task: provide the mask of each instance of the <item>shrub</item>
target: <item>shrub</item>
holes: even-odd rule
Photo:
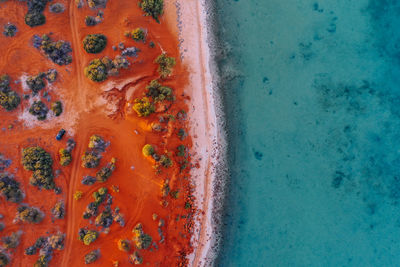
[[[55,116],[57,116],[57,117],[61,115],[63,111],[63,109],[62,102],[60,101],[56,101],[51,104],[51,109]]]
[[[107,181],[109,177],[110,177],[115,169],[115,163],[108,163],[107,166],[103,167],[96,173],[96,177],[99,182],[103,182]]]
[[[129,32],[129,31],[124,34],[126,35],[124,36],[129,37],[138,42],[143,41],[144,43],[146,36],[146,31],[141,28],[137,28],[133,30]]]
[[[92,80],[92,81],[101,82],[107,79],[107,71],[106,67],[102,62],[100,59],[93,59],[89,64],[84,70],[84,72],[85,76]]]
[[[94,250],[85,255],[84,260],[85,260],[85,264],[90,264],[96,261],[100,256],[100,250],[98,249],[96,250]]]
[[[26,81],[27,86],[31,89],[34,94],[36,94],[46,86],[45,82],[44,81],[45,74],[43,73],[39,73],[38,75],[34,76],[29,76]]]
[[[50,259],[49,257],[45,255],[41,255],[36,262],[35,261],[34,267],[47,267],[48,265],[48,263]]]
[[[81,191],[76,191],[74,194],[74,199],[77,200],[81,199],[83,195],[83,192]]]
[[[33,39],[33,43],[35,48],[39,49],[51,60],[56,64],[60,65],[69,65],[72,61],[72,57],[70,54],[72,50],[70,43],[62,40],[52,41],[48,35],[44,35],[40,38],[38,35],[34,35]]]
[[[145,117],[150,115],[155,112],[155,108],[154,104],[150,102],[149,98],[145,97],[144,97],[140,99],[135,99],[134,103],[133,108],[137,113],[139,116],[140,117]]]
[[[4,74],[0,76],[0,92],[8,92],[10,89],[10,77],[6,74]]]
[[[172,166],[173,164],[172,160],[166,155],[161,155],[159,162],[163,167],[168,168]]]
[[[56,13],[60,13],[64,12],[65,8],[63,4],[59,3],[57,3],[50,5],[49,9],[51,11],[49,12]]]
[[[11,37],[15,36],[16,32],[17,32],[17,28],[14,24],[10,23],[6,23],[8,24],[4,25],[4,30],[3,34],[7,37]]]
[[[95,168],[99,165],[101,157],[102,156],[98,153],[94,151],[90,151],[90,152],[87,151],[82,157],[82,167],[87,168]]]
[[[163,14],[163,9],[164,5],[163,0],[141,0],[139,3],[139,7],[143,10],[146,16],[152,16],[159,24],[159,18],[157,18]]]
[[[4,196],[6,200],[15,203],[20,203],[24,197],[23,193],[20,188],[20,183],[13,179],[13,176],[9,174],[5,173],[0,173],[0,193]]]
[[[166,53],[163,53],[157,57],[154,62],[157,64],[159,64],[158,71],[162,78],[166,78],[167,77],[172,73],[172,69],[176,64],[175,58],[167,56]]]
[[[41,13],[37,12],[28,12],[25,16],[25,22],[28,26],[32,27],[39,26],[45,24],[46,20],[45,16]]]
[[[106,6],[107,0],[87,0],[88,6],[93,9],[96,8],[105,8]]]
[[[46,78],[48,82],[53,83],[57,79],[58,73],[56,69],[50,69],[46,72],[45,77]]]
[[[134,253],[130,255],[129,260],[132,264],[139,265],[143,263],[143,260],[138,251],[135,251]]]
[[[95,149],[102,151],[104,151],[106,146],[106,143],[102,137],[97,135],[92,135],[89,140],[88,148]]]
[[[108,192],[107,188],[103,187],[102,187],[98,189],[98,191],[93,192],[92,197],[93,197],[95,201],[94,202],[97,206],[104,202],[104,201],[106,198],[107,190]]]
[[[126,252],[129,252],[131,248],[130,241],[125,239],[119,239],[118,242],[118,246],[119,250]]]
[[[21,101],[21,100],[18,94],[17,93],[13,91],[3,92],[0,91],[0,105],[5,109],[8,111],[11,111],[17,108]]]
[[[106,46],[107,42],[107,39],[105,35],[101,34],[90,34],[86,36],[83,41],[83,46],[86,52],[91,53],[99,53],[103,51]]]
[[[0,266],[7,266],[9,262],[9,258],[7,254],[5,254],[5,252],[0,251]]]
[[[84,176],[81,182],[82,184],[87,185],[92,185],[97,181],[96,177],[90,176]]]
[[[54,189],[55,186],[53,178],[52,167],[53,162],[50,154],[46,152],[43,148],[38,146],[34,147],[29,147],[24,149],[22,153],[22,164],[26,170],[34,171],[33,175],[30,180],[31,184],[40,188],[50,189]]]
[[[20,238],[22,234],[21,232],[14,232],[9,236],[7,236],[3,237],[4,248],[8,249],[12,249],[18,247],[18,246],[20,242]],[[2,266],[1,264],[0,266]]]
[[[144,145],[142,149],[142,153],[145,157],[153,155],[155,152],[154,147],[151,145],[149,144],[145,144],[147,145]]]
[[[138,53],[140,50],[135,47],[129,47],[125,49],[124,49],[121,54],[123,57],[122,57],[124,60],[124,57],[134,57],[138,57]]]
[[[5,226],[4,223],[0,223],[0,232],[4,230]]]
[[[97,25],[100,21],[98,21],[96,17],[92,16],[86,16],[85,19],[85,24],[88,26],[93,26]]]
[[[163,86],[156,80],[152,80],[148,86],[146,86],[147,92],[146,91],[146,96],[150,97],[156,102],[160,102],[166,100],[170,101],[174,100],[173,90],[169,87],[165,86]]]
[[[40,100],[38,101],[34,101],[34,102],[29,109],[29,113],[34,116],[39,120],[45,120],[47,117],[48,109],[46,105],[41,101]]]
[[[97,226],[101,226],[105,228],[106,228],[110,227],[113,221],[113,216],[110,208],[106,208],[103,212],[98,215],[95,220],[95,225]]]
[[[142,227],[142,226],[139,222],[134,228],[132,232],[134,233],[134,237],[133,239],[137,248],[140,249],[146,249],[150,246],[152,241],[152,237],[149,235],[144,233]]]
[[[22,221],[22,222],[35,223],[35,224],[39,223],[43,220],[44,216],[44,215],[40,210],[40,209],[34,207],[30,207],[25,205],[17,208],[17,214],[16,219]]]
[[[98,237],[98,232],[94,230],[89,230],[81,228],[78,233],[78,239],[84,243],[85,245],[89,245],[95,241]]]
[[[66,150],[67,149],[62,148],[59,150],[60,160],[60,165],[64,166],[68,166],[72,160],[72,158],[71,153]]]
[[[51,211],[53,215],[56,219],[63,219],[65,215],[65,209],[64,202],[60,200],[61,201],[58,201],[52,209]]]

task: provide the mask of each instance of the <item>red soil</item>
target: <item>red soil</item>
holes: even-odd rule
[[[24,256],[24,249],[32,245],[38,237],[61,231],[66,234],[65,249],[55,252],[49,266],[84,266],[84,254],[100,247],[101,255],[95,266],[111,266],[113,261],[118,261],[120,266],[129,266],[128,254],[117,249],[117,240],[121,238],[132,239],[132,229],[138,222],[142,223],[144,231],[152,236],[159,249],[140,250],[145,265],[154,266],[175,266],[185,263],[183,256],[191,252],[190,239],[191,219],[184,218],[194,211],[184,207],[190,193],[190,184],[187,170],[180,174],[175,155],[177,145],[183,144],[191,148],[191,139],[180,140],[177,135],[177,129],[187,127],[185,120],[170,121],[167,134],[152,132],[150,124],[158,120],[159,115],[169,114],[176,115],[179,110],[187,110],[183,88],[187,81],[188,74],[179,59],[177,32],[170,32],[173,27],[161,18],[161,24],[157,24],[152,18],[143,16],[135,1],[129,0],[109,1],[104,12],[104,21],[97,26],[87,27],[84,23],[85,15],[96,15],[96,11],[85,7],[78,9],[72,1],[63,0],[67,10],[60,14],[45,13],[47,21],[45,25],[31,28],[23,22],[27,8],[24,2],[10,1],[0,4],[0,26],[10,21],[18,26],[18,32],[14,38],[0,36],[0,74],[8,74],[12,79],[11,88],[22,95],[21,83],[13,84],[24,72],[30,76],[54,67],[60,74],[49,94],[53,100],[62,99],[65,110],[60,119],[48,119],[29,128],[18,117],[29,105],[24,99],[16,111],[8,112],[0,107],[0,152],[14,161],[8,171],[15,175],[26,195],[23,203],[38,207],[46,214],[43,222],[37,225],[29,224],[12,224],[18,204],[11,204],[0,197],[0,213],[6,217],[1,220],[6,226],[0,234],[1,238],[17,230],[23,230],[21,242],[17,249],[7,251],[11,254],[11,266],[32,266],[39,256]],[[163,50],[178,60],[172,75],[162,83],[175,89],[176,100],[168,111],[157,113],[145,118],[140,118],[133,112],[129,104],[133,97],[141,97],[148,82],[158,77],[157,65],[152,62]],[[79,228],[87,226],[91,229],[96,228],[81,216],[87,204],[92,201],[91,193],[103,186],[107,187],[114,198],[113,207],[119,206],[126,219],[125,228],[113,223],[108,234],[101,233],[98,239],[88,247],[77,239]],[[31,173],[23,169],[21,163],[21,149],[31,145],[39,145],[51,154],[54,161],[53,168],[62,172],[54,181],[64,190],[59,196],[52,191],[40,190],[28,184]],[[114,58],[121,51],[114,51],[112,47],[122,41],[127,47],[136,45],[141,51],[137,60],[128,59],[133,62],[128,70],[122,70],[118,77],[111,77],[103,83],[92,82],[84,76],[83,69],[92,59],[104,56]],[[53,39],[71,41],[73,52],[73,63],[61,67],[53,63],[32,46],[31,40],[34,34],[50,34]],[[80,158],[87,148],[89,137],[93,134],[98,134],[111,143],[103,155],[100,166],[94,170],[82,168]],[[173,151],[174,166],[156,175],[152,160],[142,157],[141,148],[145,143],[154,144],[157,152]],[[99,168],[106,165],[112,157],[118,158],[116,170],[107,182],[86,186],[80,183],[83,175],[94,175]],[[83,51],[82,40],[88,33],[101,33],[107,35],[108,43],[106,49],[96,56]],[[58,150],[66,145],[66,139],[73,136],[77,144],[73,152],[73,161],[68,167],[59,166]],[[146,44],[138,43],[124,36],[124,32],[141,26],[149,31]],[[170,178],[171,191],[180,190],[179,199],[167,197],[168,207],[162,207],[161,186],[165,178]],[[61,220],[51,221],[51,209],[60,198],[66,203],[66,218]],[[152,219],[153,212],[166,221],[162,229],[166,241],[159,244],[158,221]],[[55,141],[55,135],[61,127],[68,131],[62,141]],[[72,196],[78,190],[84,193],[83,198],[77,201]],[[111,185],[119,186],[119,192],[112,192]],[[149,40],[156,43],[156,48],[149,48]],[[113,81],[119,86],[108,85]],[[115,111],[109,111],[106,107],[111,107]],[[13,128],[7,129],[11,123]]]

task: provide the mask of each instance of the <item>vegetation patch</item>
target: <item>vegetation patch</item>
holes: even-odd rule
[[[98,249],[96,250],[94,250],[90,252],[84,256],[84,260],[85,264],[90,264],[96,261],[97,261],[97,260],[100,256],[100,250]]]
[[[140,0],[139,5],[139,6],[143,11],[145,14],[145,16],[152,16],[156,21],[157,23],[161,22],[159,20],[159,15],[160,17],[163,13],[164,5],[163,0]]]
[[[119,239],[118,242],[118,248],[120,251],[129,252],[131,248],[131,245],[129,240],[125,239]]]
[[[44,80],[45,76],[45,73],[42,73],[42,72],[35,76],[29,76],[26,80],[26,84],[33,93],[34,94],[36,94],[44,88],[45,88],[46,85]]]
[[[71,162],[72,161],[72,157],[71,153],[66,149],[62,148],[59,151],[60,161],[60,165],[64,166],[68,166]]]
[[[39,188],[43,188],[49,190],[55,188],[55,184],[53,178],[53,172],[52,167],[53,161],[49,153],[48,153],[42,148],[38,146],[34,147],[29,147],[24,149],[22,153],[22,164],[25,170],[33,171],[33,175],[30,179],[30,184]]]
[[[35,255],[40,250],[40,255],[38,259],[34,265],[34,267],[38,267],[47,266],[53,255],[54,250],[63,250],[65,241],[65,234],[59,232],[56,234],[54,234],[47,237],[40,237],[36,240],[35,244],[25,249],[25,255]]]
[[[108,57],[104,57],[100,59],[95,59],[91,61],[87,67],[85,67],[84,72],[85,76],[93,81],[97,82],[101,82],[107,79],[109,75],[118,75],[120,69],[124,69],[128,68],[129,64],[130,64],[126,58],[121,56],[116,56],[114,60],[112,60]]]
[[[135,30],[125,32],[125,36],[133,39],[134,41],[139,42],[145,42],[146,38],[146,31],[144,29],[140,28],[133,29]]]
[[[103,51],[106,46],[107,42],[107,38],[105,35],[101,34],[90,34],[86,36],[83,41],[83,46],[86,52],[91,53],[99,53]]]
[[[7,201],[15,203],[19,203],[23,200],[24,196],[23,192],[20,188],[20,183],[14,179],[12,175],[7,173],[0,173],[0,192]]]
[[[41,121],[46,119],[47,117],[48,109],[46,105],[41,101],[40,100],[38,101],[34,101],[30,108],[29,109],[29,113],[37,118],[37,120],[39,120]]]
[[[63,4],[61,3],[55,3],[49,6],[49,11],[52,13],[60,13],[64,12],[65,8]]]
[[[61,200],[59,201],[58,201],[52,209],[51,211],[54,218],[59,219],[63,219],[65,216],[65,206],[63,201]]]
[[[7,37],[12,37],[16,35],[17,29],[16,25],[15,25],[11,23],[8,23],[4,25],[4,28],[3,35]]]
[[[169,87],[161,85],[158,81],[159,80],[152,80],[149,85],[146,86],[146,96],[150,97],[156,102],[161,102],[165,100],[171,101],[175,100],[175,98],[173,94],[173,90]]]
[[[6,74],[1,76],[0,77],[0,105],[5,109],[8,111],[11,111],[18,107],[19,103],[20,104],[21,100],[19,96],[16,92],[12,91],[10,87],[10,77]]]
[[[43,10],[44,12],[48,0],[28,0],[27,3],[28,8],[28,12],[25,16],[25,22],[28,26],[33,27],[37,26],[42,25],[46,22],[45,16],[43,14]]]
[[[9,264],[9,260],[10,261],[8,256],[5,252],[1,251],[0,252],[0,266],[6,266]]]
[[[157,57],[154,62],[159,65],[158,70],[159,73],[162,78],[166,78],[167,77],[172,73],[172,69],[176,64],[175,58],[171,57],[168,57],[166,53],[163,53]]]
[[[133,110],[137,113],[139,117],[146,117],[150,115],[155,112],[155,106],[150,100],[148,97],[142,97],[144,98],[139,98],[135,99],[133,107]]]
[[[52,41],[48,35],[44,35],[41,37],[35,34],[33,38],[33,43],[34,47],[38,49],[47,56],[50,60],[56,64],[61,65],[69,65],[72,61],[72,54],[71,56],[72,49],[70,43],[62,40]]]
[[[4,248],[8,249],[12,249],[17,248],[20,242],[20,237],[21,239],[22,232],[18,231],[19,232],[15,232],[11,233],[11,235],[3,237],[2,239]]]
[[[143,263],[143,259],[140,255],[138,251],[135,251],[134,253],[130,255],[129,260],[132,264],[139,265]]]
[[[44,215],[41,211],[41,210],[35,207],[30,207],[26,205],[22,205],[24,206],[19,206],[17,209],[16,221],[20,221],[29,223],[33,223],[37,224],[41,222],[43,220],[44,216]]]
[[[82,167],[87,168],[95,168],[99,165],[101,157],[100,153],[93,151],[88,151],[83,155],[82,156]]]
[[[108,179],[112,174],[116,167],[115,163],[116,161],[116,159],[114,157],[106,166],[101,168],[96,174],[96,177],[97,181],[102,182],[106,182]]]
[[[155,152],[155,150],[153,146],[149,144],[145,144],[147,145],[144,145],[142,149],[142,153],[145,157],[152,156]]]
[[[146,249],[150,246],[152,241],[152,237],[149,235],[145,233],[144,234],[143,228],[141,223],[138,223],[134,228],[132,231],[134,235],[133,238],[134,243],[135,241],[135,246],[139,249]]]
[[[62,102],[60,101],[56,101],[51,104],[51,110],[56,117],[60,116],[62,114],[63,110]]]
[[[78,234],[78,240],[82,241],[85,245],[89,245],[95,241],[98,238],[99,234],[96,230],[89,230],[84,228],[80,228]]]

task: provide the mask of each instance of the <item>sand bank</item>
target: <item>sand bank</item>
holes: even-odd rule
[[[226,150],[225,135],[223,123],[224,112],[221,103],[218,84],[218,74],[212,51],[214,46],[213,27],[216,27],[212,17],[212,8],[206,0],[198,1],[186,1],[178,0],[175,4],[177,12],[177,23],[179,31],[179,39],[182,62],[188,67],[190,81],[185,91],[192,98],[189,109],[190,119],[190,134],[193,138],[192,159],[193,164],[198,163],[198,168],[192,168],[192,179],[196,189],[195,191],[198,210],[195,232],[191,239],[195,250],[189,257],[190,266],[208,266],[212,264],[218,249],[221,206],[224,198],[223,194],[224,182],[226,175]]]

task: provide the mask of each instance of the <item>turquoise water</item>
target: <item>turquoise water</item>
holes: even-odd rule
[[[231,174],[224,218],[224,242],[215,266],[400,266],[400,0],[326,0],[320,1],[296,0],[216,0],[221,32],[220,37],[227,51],[227,57],[219,59],[223,80],[227,82],[224,91],[229,139],[229,161]]]

